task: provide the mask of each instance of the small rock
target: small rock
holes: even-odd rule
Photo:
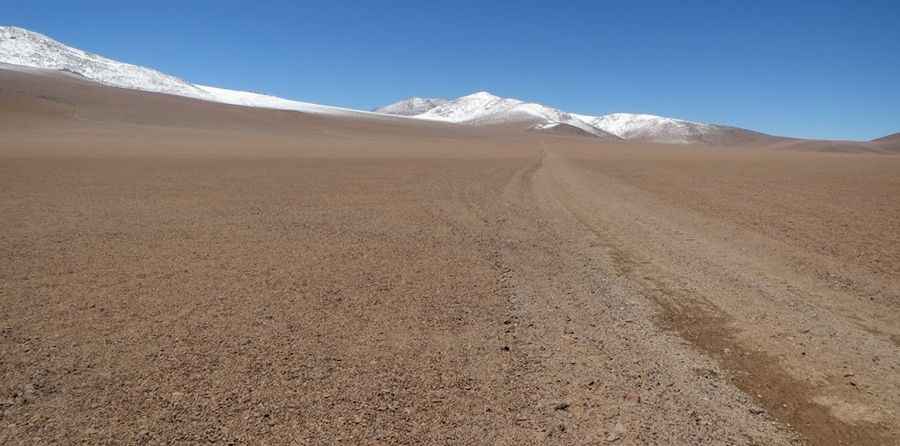
[[[23,388],[21,393],[22,399],[26,402],[34,402],[37,396],[36,390],[34,385],[30,384],[26,384]]]
[[[765,412],[765,410],[758,408],[750,408],[749,411],[751,414],[756,415],[764,414]]]
[[[561,411],[566,410],[570,407],[570,403],[564,401],[558,403],[554,406],[554,410],[556,410]]]
[[[606,437],[606,442],[613,442],[617,441],[622,438],[626,430],[624,426],[621,422],[617,422],[609,433]]]

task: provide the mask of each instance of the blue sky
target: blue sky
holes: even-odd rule
[[[581,113],[642,112],[733,125],[781,135],[865,140],[900,131],[900,1],[677,1],[609,2],[600,1],[534,2],[386,2],[220,1],[155,1],[137,5],[121,1],[64,1],[4,0],[0,6],[0,23],[28,28],[77,47],[123,61],[149,66],[196,83],[263,92],[305,101],[368,109],[410,96],[457,97],[480,89]]]

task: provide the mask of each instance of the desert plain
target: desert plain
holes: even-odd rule
[[[502,128],[475,128],[388,118],[367,120],[238,107],[101,86],[72,76],[0,71],[0,444],[543,444],[900,445],[900,164],[896,141],[862,144],[815,142],[720,146],[610,142]]]

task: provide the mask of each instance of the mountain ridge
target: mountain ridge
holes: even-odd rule
[[[895,133],[891,134],[872,140],[871,142],[882,143],[888,143],[893,142],[900,143],[900,132]]]
[[[604,139],[683,144],[696,143],[727,145],[779,141],[788,139],[741,128],[638,113],[612,113],[596,116],[568,112],[537,103],[497,96],[484,90],[454,99],[412,97],[369,111],[364,111],[297,101],[264,94],[194,84],[180,78],[147,67],[121,62],[66,45],[40,33],[13,26],[0,26],[0,62],[17,66],[66,72],[109,86],[180,96],[233,105],[321,114],[385,119],[392,118],[414,119],[480,126],[515,124],[526,130],[554,131],[600,137]],[[885,146],[896,146],[899,136],[895,134],[872,141]]]
[[[741,128],[690,121],[647,114],[625,113],[614,113],[596,116],[566,112],[540,104],[527,102],[512,98],[503,98],[485,91],[481,91],[454,99],[442,99],[441,104],[425,108],[418,114],[406,114],[411,117],[475,125],[523,122],[531,123],[530,129],[547,130],[560,123],[579,129],[585,133],[610,139],[663,143],[685,144],[689,143],[728,144],[734,141],[773,140],[777,137]],[[376,109],[379,113],[387,113],[405,102],[423,98],[410,98]]]

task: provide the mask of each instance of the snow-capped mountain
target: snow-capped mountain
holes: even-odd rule
[[[760,134],[730,127],[701,123],[645,114],[616,113],[599,116],[592,116],[565,112],[536,103],[529,103],[516,99],[499,97],[483,91],[451,100],[444,100],[442,104],[423,108],[422,112],[417,114],[409,113],[405,115],[421,119],[436,120],[474,125],[521,123],[530,123],[533,130],[559,131],[571,127],[595,136],[603,136],[607,138],[665,143],[721,142],[739,132],[746,132],[748,136]],[[377,110],[390,114],[393,107],[407,102],[403,101]]]
[[[513,110],[525,102],[514,99],[501,98],[486,92],[482,91],[455,99],[433,108],[417,116],[424,119],[429,119],[460,123],[462,122],[481,123],[493,122],[500,120],[508,120],[507,115],[521,112]]]
[[[375,112],[380,113],[405,116],[418,115],[426,112],[436,107],[446,104],[449,100],[440,98],[427,98],[411,97],[406,99],[374,110]]]
[[[429,99],[433,105],[420,113],[406,115],[421,119],[476,125],[501,124],[514,124],[521,123],[538,130],[549,128],[548,124],[564,123],[595,136],[601,136],[618,139],[603,130],[593,127],[571,114],[535,103],[529,103],[515,99],[498,97],[484,90],[452,100],[440,99]],[[404,108],[403,104],[412,103],[422,104],[425,100],[421,98],[412,98],[378,109],[379,112],[389,113],[396,107]]]
[[[298,111],[311,113],[384,119],[400,117],[472,125],[518,125],[532,130],[566,134],[580,134],[606,138],[672,143],[750,141],[769,136],[741,129],[642,114],[617,113],[599,116],[592,116],[569,113],[539,104],[501,97],[482,91],[452,100],[437,98],[411,98],[368,112],[301,102],[262,94],[198,85],[152,69],[113,60],[65,45],[47,36],[17,27],[0,27],[0,63],[15,66],[74,73],[92,81],[116,87],[182,96],[221,103],[244,106]]]
[[[152,69],[113,60],[68,46],[44,35],[17,27],[0,27],[0,63],[33,68],[63,71],[76,74],[92,81],[115,87],[181,96],[228,104],[255,107],[298,111],[311,113],[352,116],[386,117],[386,115],[296,101],[262,94],[197,85]]]

